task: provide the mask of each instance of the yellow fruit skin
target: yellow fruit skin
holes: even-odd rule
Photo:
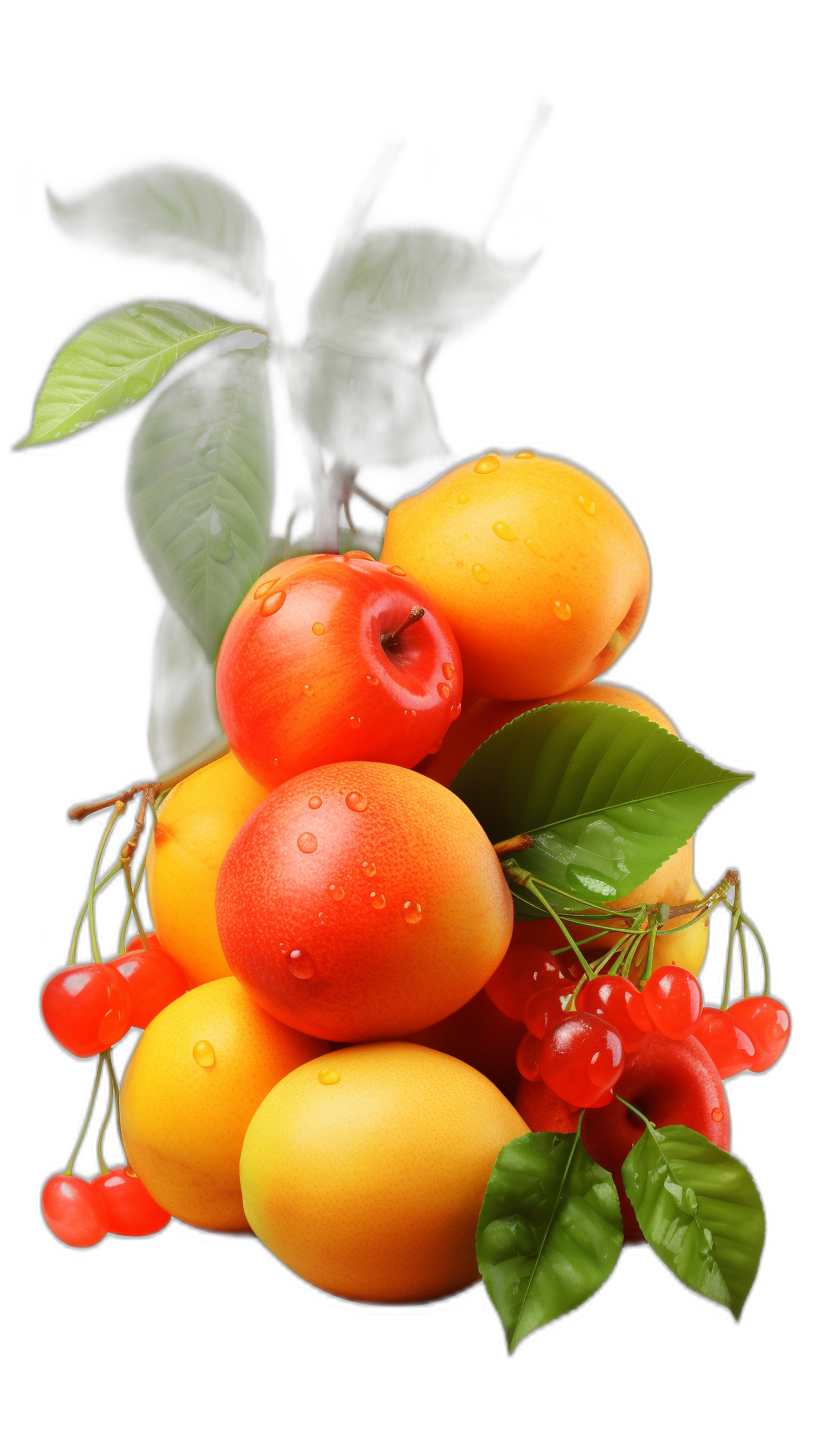
[[[122,1140],[130,1163],[160,1206],[177,1218],[200,1227],[217,1230],[240,1230],[248,1227],[241,1199],[239,1165],[242,1143],[251,1118],[271,1088],[296,1067],[318,1055],[327,1044],[282,1025],[261,1009],[232,976],[189,991],[163,1010],[146,1028],[128,1064],[121,1089]],[[201,1042],[208,1042],[216,1059],[211,1067],[199,1065],[192,1050]]]
[[[660,936],[656,939],[653,966],[655,970],[672,963],[682,967],[695,975],[699,974],[706,956],[708,941],[708,915],[692,925],[688,925],[689,917],[682,917],[669,923],[686,927],[670,935]],[[699,886],[692,878],[685,892],[675,903],[684,903],[698,900],[702,894]],[[645,950],[636,957],[636,965],[645,962]]]
[[[528,1130],[518,1113],[491,1082],[463,1062],[431,1049],[398,1041],[347,1047],[297,1069],[269,1094],[251,1121],[241,1159],[241,1181],[247,1218],[256,1234],[276,1256],[307,1281],[345,1298],[386,1302],[411,1302],[441,1297],[464,1287],[478,1278],[474,1246],[478,1216],[491,1169],[501,1147]],[[336,1082],[322,1083],[319,1073],[340,1076]]]
[[[262,802],[268,792],[249,776],[231,752],[187,777],[170,792],[158,811],[158,823],[147,856],[148,896],[154,924],[163,949],[184,968],[195,986],[231,975],[218,938],[215,910],[215,888],[222,861],[234,837],[255,808]]]
[[[433,594],[452,626],[462,654],[466,688],[492,698],[523,700],[561,693],[607,670],[635,635],[645,614],[651,580],[646,548],[634,522],[611,493],[596,479],[567,461],[536,455],[527,460],[491,451],[499,466],[483,471],[481,461],[467,460],[423,491],[395,505],[389,514],[381,560],[400,566]]]

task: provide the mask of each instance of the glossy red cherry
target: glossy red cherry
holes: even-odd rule
[[[640,993],[631,983],[621,976],[600,975],[582,985],[576,999],[576,1010],[597,1015],[615,1027],[621,1038],[625,1053],[633,1051],[646,1034],[632,1015],[631,1006],[640,1000]]]
[[[90,1247],[100,1242],[109,1230],[104,1207],[96,1189],[89,1183],[72,1175],[58,1174],[52,1176],[43,1187],[41,1198],[42,1213],[49,1228],[62,1242],[75,1247]]]
[[[750,1070],[760,1072],[771,1066],[781,1055],[785,1048],[790,1034],[791,1020],[787,1008],[775,998],[766,996],[744,998],[729,1007],[729,1014],[746,1033],[754,1045],[755,1053]]]
[[[146,945],[148,949],[161,949],[159,938],[156,932],[147,932],[145,936]],[[125,948],[127,952],[138,950],[145,948],[143,944],[141,936],[137,934],[128,941]]]
[[[539,1057],[542,1043],[540,1038],[529,1032],[520,1041],[516,1054],[516,1065],[523,1079],[530,1081],[537,1080],[539,1076]]]
[[[721,1078],[729,1078],[751,1068],[755,1053],[754,1042],[729,1013],[718,1008],[704,1007],[700,1017],[694,1028],[694,1037],[705,1047],[712,1059]]]
[[[551,1028],[543,1037],[538,1061],[539,1077],[563,1100],[575,1107],[590,1107],[617,1082],[624,1068],[624,1053],[621,1038],[614,1027],[597,1016],[582,1012],[570,1014]]]
[[[547,1030],[562,1020],[567,1014],[566,1006],[574,988],[572,982],[561,983],[567,987],[566,992],[557,988],[542,990],[533,995],[527,1003],[524,1010],[524,1022],[529,1032],[542,1039]]]
[[[517,1021],[523,1020],[525,1007],[530,998],[539,991],[574,985],[561,961],[537,945],[511,943],[501,963],[485,986],[488,996],[505,1015]]]
[[[662,1034],[672,1039],[681,1040],[692,1034],[703,1007],[702,993],[696,977],[682,967],[670,965],[654,972],[642,992],[643,1004],[655,1029]]]
[[[47,983],[42,994],[42,1013],[49,1030],[61,1045],[76,1056],[87,1057],[108,1049],[123,1037],[131,1027],[131,998],[126,982],[113,966],[93,963],[69,968],[60,972]]]
[[[124,1167],[115,1167],[93,1180],[92,1186],[96,1191],[104,1208],[109,1233],[127,1236],[144,1236],[160,1231],[169,1223],[171,1215],[161,1208],[150,1195],[139,1177]]]
[[[131,1021],[133,1026],[144,1029],[159,1012],[189,989],[191,984],[180,966],[162,950],[156,937],[148,937],[147,949],[140,944],[108,963],[126,980],[131,998]]]
[[[516,1108],[531,1130],[570,1133],[577,1129],[580,1114],[579,1110],[569,1105],[540,1080],[532,1081],[523,1079],[519,1086],[515,1101]]]

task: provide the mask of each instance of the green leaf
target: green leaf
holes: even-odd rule
[[[717,767],[696,750],[640,714],[619,706],[589,702],[551,704],[522,713],[483,743],[454,778],[451,788],[470,807],[493,843],[525,832],[534,837],[534,847],[514,856],[521,871],[557,892],[559,912],[582,901],[597,904],[622,896],[638,886],[690,838],[708,811],[732,789],[752,776]],[[513,892],[530,915],[543,912],[532,891],[513,883]],[[544,897],[553,904],[553,897],[544,889]]]
[[[418,370],[398,361],[381,358],[366,358],[319,345],[291,352],[286,364],[293,407],[314,437],[339,459],[360,464],[385,464],[402,465],[420,457],[444,453],[446,448],[438,429],[430,394]]]
[[[365,355],[388,355],[416,362],[430,343],[465,328],[493,307],[526,275],[534,260],[506,263],[465,239],[430,230],[384,230],[365,234],[333,257],[314,294],[310,309],[310,331],[315,338],[340,350]]]
[[[160,620],[154,646],[152,672],[152,692],[148,730],[148,745],[157,772],[160,776],[170,773],[217,743],[223,735],[216,705],[214,665],[208,661],[196,640],[170,607],[166,606]]]
[[[479,1220],[476,1243],[479,1270],[503,1324],[510,1352],[531,1331],[579,1306],[597,1290],[610,1275],[622,1248],[623,1234],[619,1202],[612,1176],[588,1156],[577,1132],[569,1135],[531,1131],[503,1147],[491,1173]]]
[[[37,397],[30,434],[16,448],[54,441],[66,437],[140,401],[183,356],[217,339],[249,329],[263,332],[254,325],[229,321],[191,305],[175,302],[139,302],[121,308],[90,322],[60,350],[52,363]]]
[[[257,218],[239,194],[218,179],[196,170],[173,167],[152,167],[115,178],[69,203],[62,202],[48,192],[48,198],[53,218],[62,229],[75,236],[101,241],[134,253],[151,253],[201,264],[235,278],[256,294],[263,291],[265,278],[263,233]]]
[[[698,1133],[678,1124],[658,1129],[651,1122],[622,1165],[623,1183],[645,1237],[660,1258],[685,1285],[705,1297],[728,1307],[737,1320],[757,1273],[765,1232],[765,1219],[759,1192],[745,1165]]]
[[[262,568],[269,541],[272,494],[272,433],[268,381],[261,351],[236,350],[202,364],[166,389],[148,411],[133,441],[128,478],[129,508],[140,546],[171,606],[199,642],[209,660],[214,661],[229,620]]]

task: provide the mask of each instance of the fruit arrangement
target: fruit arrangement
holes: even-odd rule
[[[513,1350],[524,1336],[588,1299],[610,1275],[625,1242],[646,1241],[683,1284],[739,1315],[760,1264],[765,1218],[752,1176],[732,1153],[726,1079],[769,1069],[786,1047],[791,1017],[770,991],[768,955],[732,869],[704,893],[693,879],[693,838],[706,813],[750,776],[718,766],[684,741],[651,701],[603,678],[642,626],[650,592],[649,557],[636,525],[616,497],[587,470],[527,448],[474,455],[390,509],[381,544],[354,535],[351,497],[370,499],[341,455],[351,403],[381,365],[417,399],[446,317],[465,318],[467,299],[434,314],[426,292],[405,311],[411,288],[431,288],[416,256],[477,271],[482,308],[520,277],[475,247],[466,255],[433,235],[367,235],[333,260],[312,301],[310,342],[287,365],[300,414],[336,461],[320,478],[312,540],[269,540],[268,422],[262,374],[271,341],[215,358],[166,388],[143,419],[131,459],[129,505],[141,544],[176,613],[162,637],[165,679],[211,673],[222,739],[202,729],[195,754],[157,748],[158,776],[69,811],[74,821],[108,811],[66,965],[45,984],[41,1012],[51,1034],[72,1056],[97,1059],[89,1107],[66,1168],[44,1184],[42,1215],[59,1240],[85,1248],[107,1237],[154,1235],[174,1218],[208,1230],[249,1230],[296,1274],[338,1297],[394,1303],[438,1299],[482,1278]],[[92,323],[59,354],[41,391],[27,445],[57,439],[141,398],[184,353],[250,327],[179,304],[137,304]],[[222,190],[218,212],[235,226],[199,241],[258,280],[252,219]],[[73,229],[112,225],[120,193],[134,217],[141,184],[127,179],[62,211]],[[731,915],[721,999],[706,1005],[700,981],[712,912]],[[112,883],[124,889],[124,914],[114,954],[103,953],[97,901]],[[97,1137],[98,1178],[73,1172],[105,1077],[109,1094]],[[152,176],[150,206],[178,218],[178,175]],[[112,1051],[134,1027],[141,1031],[120,1082]],[[126,1159],[108,1168],[102,1147],[113,1118]],[[209,194],[187,176],[200,230]],[[742,995],[731,997],[735,957],[740,956]],[[338,509],[344,508],[351,531],[340,541]],[[91,958],[76,963],[85,933]]]

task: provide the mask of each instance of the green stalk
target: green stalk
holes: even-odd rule
[[[88,1128],[95,1103],[101,1075],[103,1058],[101,1054],[97,1059],[97,1068],[91,1096],[84,1121],[78,1138],[72,1152],[68,1163],[65,1169],[65,1176],[72,1176],[74,1163],[82,1145]]]

